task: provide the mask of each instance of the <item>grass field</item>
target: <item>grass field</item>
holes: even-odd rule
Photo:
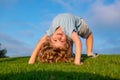
[[[101,55],[96,58],[88,58],[84,55],[82,55],[82,59],[81,59],[84,63],[83,65],[79,66],[77,66],[72,63],[54,63],[50,64],[46,63],[36,63],[32,65],[27,64],[29,59],[29,57],[25,57],[7,58],[0,58],[0,80],[120,80],[120,55]]]

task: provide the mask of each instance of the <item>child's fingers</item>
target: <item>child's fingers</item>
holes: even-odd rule
[[[74,63],[75,65],[79,65],[78,66],[83,64],[83,62],[79,62],[81,63]]]
[[[82,63],[84,62],[80,62],[80,65],[84,64]]]

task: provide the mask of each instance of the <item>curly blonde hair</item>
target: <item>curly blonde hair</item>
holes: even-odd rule
[[[73,62],[74,58],[71,57],[72,49],[71,45],[71,41],[70,38],[69,40],[67,36],[67,43],[65,47],[63,48],[58,48],[53,45],[52,44],[50,38],[48,37],[46,41],[42,44],[38,55],[38,61],[43,63],[44,62],[50,63],[55,62]]]

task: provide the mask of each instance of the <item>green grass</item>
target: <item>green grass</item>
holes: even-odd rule
[[[7,58],[0,58],[0,80],[120,80],[120,55],[101,55],[96,58],[88,58],[84,55],[82,55],[82,60],[84,63],[83,65],[79,66],[77,66],[72,63],[51,63],[53,64],[45,63],[38,63],[36,62],[35,64],[31,65],[28,64],[29,57],[25,57]]]

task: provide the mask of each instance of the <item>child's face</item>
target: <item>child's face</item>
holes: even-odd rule
[[[60,26],[57,30],[56,28],[56,30],[53,35],[52,35],[50,39],[51,39],[52,44],[56,46],[56,47],[63,48],[65,47],[66,43],[66,36],[62,30]]]

